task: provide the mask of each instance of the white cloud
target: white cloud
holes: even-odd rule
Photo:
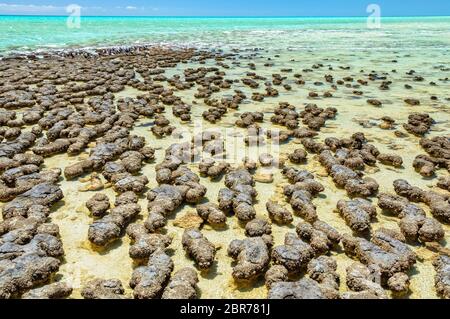
[[[30,13],[28,14],[37,13],[56,13],[64,10],[66,8],[50,5],[44,5],[22,4],[14,4],[0,3],[0,12],[3,13]]]
[[[24,4],[16,4],[0,3],[0,14],[5,14],[42,15],[67,15],[68,13],[66,9],[71,6],[71,5],[65,6],[42,5]],[[87,14],[91,13],[95,14],[102,13],[106,13],[107,11],[104,7],[98,6],[79,6],[75,3],[71,4],[79,7],[82,11],[82,12]]]
[[[9,14],[16,15],[14,14],[33,15],[67,15],[66,6],[43,5],[25,4],[20,4],[0,3],[0,14]],[[89,15],[101,14],[116,13],[114,10],[120,10],[135,11],[139,10],[139,12],[151,11],[155,12],[159,10],[158,8],[154,7],[138,7],[129,5],[127,6],[116,6],[111,8],[96,6],[79,6],[82,10],[82,14]],[[76,0],[73,1],[76,3]]]

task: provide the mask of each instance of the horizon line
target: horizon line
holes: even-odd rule
[[[253,16],[239,15],[190,15],[145,15],[91,15],[81,15],[81,17],[99,17],[112,18],[116,17],[125,18],[367,18],[367,15],[353,16],[319,16],[311,15],[313,16],[289,15],[277,15],[273,16],[267,15],[257,15]],[[56,15],[50,14],[0,14],[0,17],[66,17],[70,16],[69,14],[65,15],[55,14]],[[381,16],[382,20],[384,18],[437,18],[441,17],[443,18],[450,17],[450,13],[449,15],[407,15],[403,16],[399,15],[387,15]]]

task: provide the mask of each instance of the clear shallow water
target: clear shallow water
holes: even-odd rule
[[[251,48],[303,50],[307,49],[320,50],[408,50],[429,49],[450,50],[450,17],[382,18],[382,29],[367,29],[367,18],[207,18],[143,17],[82,17],[80,29],[67,28],[67,17],[23,16],[0,16],[0,52],[23,51],[56,48],[143,44],[164,44],[210,48]]]

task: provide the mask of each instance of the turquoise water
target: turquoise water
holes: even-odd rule
[[[0,52],[12,51],[45,50],[52,48],[83,47],[140,44],[166,44],[180,46],[192,46],[208,48],[255,48],[253,47],[299,50],[309,49],[320,50],[359,50],[376,49],[380,50],[393,49],[431,49],[450,50],[450,17],[382,18],[381,29],[367,29],[367,18],[358,17],[352,18],[191,18],[159,17],[82,17],[80,29],[67,28],[67,17],[31,16],[0,16]]]

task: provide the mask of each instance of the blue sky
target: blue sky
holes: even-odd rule
[[[66,15],[66,7],[72,3],[81,6],[81,15],[134,15],[163,16],[367,16],[366,9],[369,4],[374,3],[380,6],[382,16],[406,16],[429,15],[450,15],[450,0],[373,0],[369,1],[359,0],[234,0],[217,1],[213,0],[111,0],[107,1],[93,0],[11,0],[0,0],[0,14],[51,15]]]

